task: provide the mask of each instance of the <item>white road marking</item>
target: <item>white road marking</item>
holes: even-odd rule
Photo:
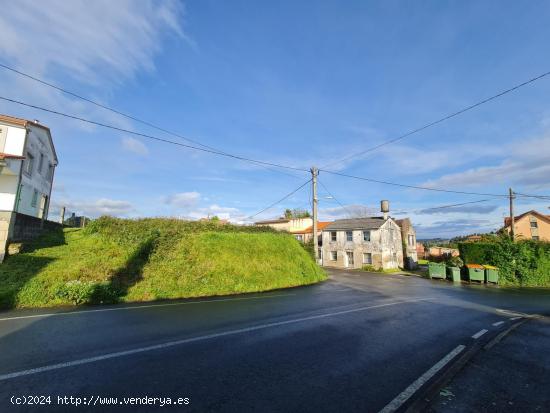
[[[519,316],[517,317],[510,318],[510,320],[514,321],[515,320],[523,318],[524,317]]]
[[[32,318],[40,318],[56,316],[62,316],[86,313],[108,312],[113,311],[134,310],[157,307],[162,307],[186,305],[232,301],[251,300],[266,299],[285,296],[293,296],[297,294],[293,293],[289,293],[287,294],[276,294],[267,296],[247,297],[230,298],[222,299],[216,299],[196,301],[187,302],[167,303],[160,304],[140,305],[129,306],[109,308],[104,309],[86,310],[53,313],[39,314],[24,316],[19,316],[0,318],[0,321],[3,321]]]
[[[500,325],[504,324],[504,321],[499,321],[492,324],[492,325],[496,327],[496,326],[500,326]]]
[[[479,331],[472,336],[472,338],[477,339],[489,331],[487,329],[483,329]]]
[[[433,366],[410,385],[382,409],[379,413],[389,413],[397,411],[405,402],[429,380],[451,361],[454,358],[465,349],[465,345],[459,345]]]
[[[328,313],[259,325],[200,336],[174,341],[123,351],[105,354],[103,355],[66,362],[0,375],[0,381],[6,380],[39,373],[101,361],[140,353],[163,349],[190,343],[239,334],[251,332],[275,327],[331,317],[340,315],[347,314],[411,302],[417,302],[427,300],[425,299],[410,300],[393,302]]]

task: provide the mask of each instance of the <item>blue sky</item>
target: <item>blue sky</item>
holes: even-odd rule
[[[305,168],[324,165],[390,139],[549,70],[550,4],[542,1],[353,2],[323,1],[284,2],[214,1],[48,1],[48,7],[36,8],[32,1],[3,2],[0,23],[0,61],[118,109],[221,150],[253,158]],[[51,205],[91,215],[200,217],[214,214],[240,222],[296,188],[309,177],[300,172],[281,173],[234,160],[154,142],[1,102],[0,113],[37,119],[51,127],[59,159]],[[510,185],[520,193],[550,194],[550,76],[509,95],[397,143],[333,167],[336,171],[387,181],[476,192],[505,193]],[[411,216],[419,237],[449,236],[496,229],[507,212],[506,198],[447,210],[425,211],[430,207],[478,200],[484,197],[410,190],[322,174],[319,179],[346,208],[342,207],[320,186],[321,219],[345,217],[349,210],[377,214],[380,199],[389,199],[394,216]],[[1,95],[142,132],[174,138],[0,69]],[[285,208],[310,208],[308,188],[255,218],[274,218]],[[522,197],[517,203],[518,212],[534,209],[547,212],[550,203]]]

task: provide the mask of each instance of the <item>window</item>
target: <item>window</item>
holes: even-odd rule
[[[532,240],[538,241],[539,240],[539,236],[532,236]]]
[[[538,228],[538,226],[537,221],[531,221],[530,224],[531,228]]]
[[[295,237],[298,241],[302,242],[303,240],[303,236],[302,234],[299,234],[295,235]]]
[[[351,231],[346,231],[346,240],[349,241],[353,241],[353,232]]]
[[[30,153],[28,151],[27,156],[27,158],[24,167],[24,172],[29,175],[32,175],[34,163],[34,156]]]
[[[41,174],[43,170],[44,160],[44,154],[41,153],[40,155],[38,167],[38,173],[40,173]]]
[[[330,233],[331,237],[331,241],[336,241],[337,239],[337,235],[336,231],[331,231]]]
[[[392,260],[395,266],[396,264],[397,266],[397,255],[394,251],[394,253],[392,253]]]
[[[38,199],[38,191],[35,189],[33,193],[32,199],[31,201],[31,205],[32,207],[36,207]]]
[[[413,246],[415,241],[414,239],[414,235],[410,234],[409,236],[408,234],[408,244],[411,246]]]
[[[372,254],[370,253],[363,253],[363,264],[372,264]]]
[[[363,240],[366,241],[370,241],[371,239],[371,235],[370,231],[363,231]]]
[[[337,251],[331,251],[330,256],[332,261],[336,261],[337,259]]]

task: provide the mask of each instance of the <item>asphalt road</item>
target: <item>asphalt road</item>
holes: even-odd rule
[[[405,392],[452,351],[495,334],[522,314],[550,314],[549,290],[514,290],[473,286],[457,286],[441,281],[431,281],[414,277],[334,271],[329,281],[318,285],[243,296],[73,310],[0,312],[0,411],[220,411],[224,412],[271,411],[331,412],[346,411],[378,412],[386,406],[397,407]],[[173,405],[127,404],[132,397],[141,399],[137,403],[146,403],[145,397],[166,398],[188,404]],[[105,398],[115,398],[116,405],[104,406]],[[45,404],[35,405],[15,405],[29,400]],[[80,405],[69,404],[71,395]],[[478,338],[471,337],[485,330]]]

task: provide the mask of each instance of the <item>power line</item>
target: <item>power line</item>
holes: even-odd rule
[[[1,96],[0,99],[13,103],[50,113],[60,116],[103,127],[153,140],[158,141],[196,150],[227,157],[260,165],[269,166],[280,168],[305,172],[309,172],[308,170],[290,166],[252,159],[215,150],[195,146],[173,141],[155,136],[137,132],[111,125],[95,121],[53,110],[19,101]]]
[[[195,144],[207,149],[228,155],[232,155],[231,154],[187,137],[154,124],[148,121],[139,118],[98,102],[66,89],[53,84],[37,77],[21,71],[0,62],[0,67],[54,89],[66,94],[77,98],[101,108],[112,112],[131,120],[142,124],[191,143]],[[279,170],[272,169],[265,165],[259,165],[266,169],[297,178],[299,176]]]
[[[479,203],[491,201],[495,200],[495,198],[491,198],[487,199],[483,199],[475,201],[472,201],[454,204],[444,205],[435,207],[427,208],[422,209],[421,211],[427,211],[443,209],[456,207],[466,205]]]
[[[340,206],[351,216],[354,214],[338,200],[328,189],[323,183],[323,182],[319,180],[319,182],[321,185],[325,190]]]
[[[451,190],[440,188],[434,188],[417,186],[397,183],[386,181],[377,180],[370,178],[361,177],[353,175],[328,170],[320,169],[320,171],[339,176],[360,180],[376,183],[382,184],[413,189],[430,191],[452,193],[470,195],[488,196],[497,197],[508,197],[508,195],[501,194],[485,193],[462,191]]]
[[[520,197],[524,197],[535,198],[545,200],[550,200],[550,196],[544,195],[526,194],[514,192],[514,194],[520,196]]]
[[[293,195],[309,183],[311,182],[311,179],[308,179],[307,181],[282,198],[256,213],[247,217],[246,219],[250,219],[268,210],[287,199],[291,196]]]
[[[496,99],[543,78],[550,75],[550,71],[544,73],[494,95],[441,118],[437,120],[424,125],[397,137],[381,143],[372,147],[354,154],[352,154],[339,160],[329,163],[321,167],[321,169],[330,166],[334,165],[375,150],[387,145],[394,143],[445,121],[455,117],[491,101]]]

